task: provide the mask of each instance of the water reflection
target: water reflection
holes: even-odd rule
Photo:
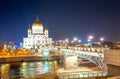
[[[27,78],[34,77],[36,75],[42,74],[54,71],[54,68],[58,66],[61,66],[62,64],[60,60],[56,61],[46,61],[32,62],[22,62],[8,63],[0,64],[0,74],[2,75],[3,79],[12,79]]]

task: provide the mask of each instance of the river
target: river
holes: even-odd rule
[[[0,79],[13,79],[26,78],[35,77],[33,76],[43,74],[54,71],[55,69],[56,68],[60,66],[62,66],[62,61],[60,60],[56,60],[58,61],[43,61],[29,62],[20,62],[6,63],[1,63],[0,66],[0,72],[1,78]]]

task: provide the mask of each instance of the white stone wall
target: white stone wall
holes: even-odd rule
[[[28,33],[28,37],[23,38],[23,48],[31,49],[32,48],[37,48],[35,49],[42,47],[43,46],[47,46],[45,45],[49,46],[47,45],[52,45],[52,38],[50,38],[48,37],[48,33],[44,34],[46,33],[43,33],[43,31],[40,31],[44,29],[40,27],[41,28],[36,27],[38,28],[32,28],[31,31],[29,29]],[[34,33],[29,34],[29,32],[33,31],[32,32]],[[41,30],[39,31],[36,30]]]

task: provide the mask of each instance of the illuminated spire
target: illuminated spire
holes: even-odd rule
[[[37,14],[37,19],[35,20],[39,20],[39,16]]]

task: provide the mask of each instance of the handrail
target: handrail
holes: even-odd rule
[[[78,78],[91,77],[102,76],[106,76],[107,74],[107,72],[105,71],[80,71],[78,72],[74,72],[62,73],[58,73],[57,76],[61,79],[65,79],[74,78]]]

